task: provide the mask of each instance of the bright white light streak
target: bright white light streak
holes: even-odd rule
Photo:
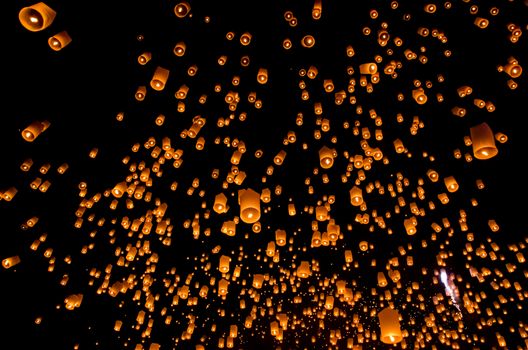
[[[454,284],[452,287],[449,280],[448,275],[445,269],[441,269],[440,274],[440,279],[444,286],[446,295],[450,297],[452,301],[456,308],[460,311],[460,308],[456,300],[456,297],[454,289],[453,291]]]

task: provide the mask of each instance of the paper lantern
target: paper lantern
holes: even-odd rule
[[[11,256],[13,257],[9,257],[2,260],[2,266],[6,269],[8,269],[20,263],[21,260],[19,256]]]
[[[310,48],[314,46],[315,44],[315,38],[311,35],[305,35],[301,40],[301,45],[306,48]]]
[[[334,159],[335,151],[325,146],[323,146],[319,151],[319,156],[320,164],[321,168],[326,169],[327,169],[331,168],[334,163]]]
[[[55,51],[59,51],[68,45],[72,40],[72,39],[66,31],[63,31],[53,36],[48,39],[48,43],[51,49]]]
[[[350,201],[353,206],[360,206],[362,203],[363,205],[363,200],[362,191],[360,187],[354,186],[350,191]]]
[[[227,295],[228,291],[229,282],[227,280],[223,279],[221,279],[218,283],[218,294],[219,296],[223,296]]]
[[[316,247],[317,247],[321,246],[322,242],[322,240],[321,233],[318,231],[314,231],[312,237],[311,242],[311,246]]]
[[[259,220],[261,215],[260,210],[260,195],[256,192],[250,189],[245,190],[239,190],[238,194],[238,198],[240,207],[240,217],[243,222],[248,223],[254,223]]]
[[[381,332],[380,339],[383,343],[390,344],[395,344],[401,342],[403,338],[399,322],[399,315],[398,311],[388,307],[381,311],[378,315],[380,326]]]
[[[307,261],[301,261],[301,262],[297,269],[297,276],[301,278],[308,278],[311,274],[311,270],[310,263]]]
[[[375,74],[377,71],[377,64],[375,63],[364,63],[359,66],[360,72],[362,74]]]
[[[257,75],[257,82],[261,84],[266,84],[268,80],[268,73],[267,69],[263,68],[259,68]]]
[[[312,18],[315,20],[317,20],[321,18],[322,12],[322,0],[315,0],[314,3],[312,10]]]
[[[22,8],[19,14],[19,19],[22,25],[27,29],[34,32],[36,31],[40,31],[50,26],[53,22],[57,13],[43,2],[40,2],[30,6]]]
[[[245,46],[249,45],[251,41],[252,37],[252,35],[248,32],[244,32],[240,37],[240,43]]]
[[[169,74],[169,70],[158,66],[155,71],[152,80],[150,81],[150,85],[154,90],[159,91],[163,90],[166,84]]]
[[[221,273],[225,273],[229,272],[230,266],[229,266],[231,259],[229,256],[222,255],[220,258],[219,264],[219,268],[218,268]]]
[[[282,150],[278,152],[278,153],[274,158],[274,163],[277,165],[282,165],[282,163],[283,163],[287,153],[283,150]]]
[[[227,202],[227,197],[222,193],[221,193],[217,195],[216,194],[213,209],[216,213],[221,214],[226,213],[228,209]]]
[[[444,178],[444,183],[446,187],[449,192],[455,192],[458,190],[459,186],[456,180],[453,176],[449,176],[449,177]]]
[[[518,63],[518,62],[514,60],[506,65],[504,68],[504,72],[506,72],[510,77],[514,78],[518,78],[522,73],[522,68]]]
[[[495,144],[494,135],[491,129],[488,124],[484,122],[471,128],[470,131],[474,156],[478,159],[483,160],[489,159],[493,157],[498,154],[498,150]]]
[[[252,286],[257,289],[259,289],[262,287],[264,279],[264,275],[260,274],[255,274],[253,277],[253,279]]]
[[[65,298],[64,303],[65,301],[65,307],[66,309],[71,311],[80,306],[82,302],[83,296],[82,294],[73,294]]]
[[[174,11],[175,15],[179,18],[183,18],[187,16],[189,13],[191,9],[191,7],[189,3],[184,1],[185,2],[181,2],[176,5],[175,4]]]
[[[417,103],[421,105],[426,103],[427,101],[427,94],[426,96],[423,88],[417,88],[419,89],[414,89],[412,92],[412,96],[413,98],[416,102]]]
[[[11,201],[17,193],[18,191],[15,187],[11,187],[9,188],[1,194],[2,198],[3,199],[7,201]]]
[[[437,182],[439,178],[439,175],[435,170],[429,169],[426,173],[429,178],[432,182]]]
[[[150,61],[152,57],[152,56],[151,52],[144,52],[138,56],[138,63],[142,65],[144,65]]]
[[[21,134],[24,140],[28,142],[32,142],[43,132],[51,125],[48,121],[34,121],[28,126],[23,130]]]
[[[179,57],[184,56],[184,55],[186,51],[186,44],[183,42],[178,42],[175,46],[173,50],[173,53],[177,56]]]
[[[328,218],[328,209],[324,206],[317,206],[315,211],[316,219],[319,221],[326,221]]]
[[[135,94],[135,99],[138,101],[143,101],[146,95],[146,86],[139,86],[136,91]]]
[[[385,274],[382,272],[378,272],[377,276],[378,286],[381,287],[386,287],[388,283]]]
[[[332,310],[334,306],[334,297],[329,295],[327,295],[325,301],[324,308],[328,310]]]
[[[404,226],[408,235],[413,235],[417,232],[415,223],[413,219],[409,218],[410,219],[404,219]]]
[[[280,246],[285,246],[287,241],[286,240],[286,232],[285,230],[277,229],[275,232],[275,240],[277,245]]]

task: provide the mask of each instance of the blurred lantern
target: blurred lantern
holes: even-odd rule
[[[360,72],[362,74],[366,74],[371,75],[369,74],[374,74],[378,71],[376,63],[364,63],[359,66]]]
[[[412,96],[415,101],[419,104],[425,104],[427,101],[427,96],[426,96],[423,88],[417,88],[419,89],[414,89],[412,92]]]
[[[315,0],[314,3],[312,10],[312,18],[315,20],[317,20],[321,18],[322,12],[322,0]]]
[[[407,218],[409,219],[404,219],[404,226],[408,235],[414,235],[416,232],[416,225],[413,219],[411,218]]]
[[[377,276],[378,286],[381,287],[386,287],[388,283],[385,275],[383,272],[378,272]]]
[[[317,206],[315,210],[316,219],[319,221],[326,221],[328,218],[328,209],[324,206]]]
[[[2,266],[6,269],[8,269],[20,263],[21,260],[19,256],[11,256],[13,257],[9,257],[2,260]]]
[[[307,261],[301,261],[301,262],[297,269],[297,276],[301,278],[308,278],[311,274],[311,270],[310,263]]]
[[[183,18],[187,16],[189,13],[191,9],[191,7],[188,2],[184,2],[186,1],[178,3],[174,8],[174,11],[175,15],[179,18]]]
[[[257,289],[259,289],[262,287],[264,279],[264,275],[260,274],[255,274],[253,277],[253,279],[252,286]]]
[[[18,191],[15,187],[11,187],[9,188],[1,194],[2,198],[3,199],[7,201],[11,201],[17,193]]]
[[[266,84],[268,80],[268,73],[267,69],[263,68],[259,68],[257,76],[257,82],[261,84]]]
[[[252,35],[248,32],[244,32],[240,37],[240,43],[245,46],[249,45],[251,41],[252,37]]]
[[[315,42],[315,38],[311,35],[305,35],[301,40],[301,45],[306,48],[310,48],[314,46]]]
[[[73,294],[65,298],[64,303],[65,301],[65,308],[68,310],[72,310],[76,308],[80,307],[81,304],[83,299],[83,295],[81,294]]]

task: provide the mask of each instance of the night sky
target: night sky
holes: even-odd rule
[[[50,26],[34,32],[23,27],[18,14],[34,2],[15,1],[10,12],[12,44],[4,46],[4,101],[0,145],[1,280],[2,340],[7,349],[202,349],[228,348],[243,349],[364,349],[524,349],[528,347],[527,287],[526,150],[528,79],[522,70],[528,61],[528,3],[521,1],[322,1],[320,19],[314,14],[318,1],[111,1],[71,2],[54,0],[44,2],[57,13]],[[469,130],[484,123],[491,129],[498,154],[490,159],[477,159]],[[398,310],[403,341],[393,345],[383,344],[378,314],[387,307]],[[259,220],[245,217],[241,190],[256,191]],[[21,134],[34,121],[49,122],[49,127],[29,143]],[[66,30],[72,41],[56,52],[47,40]],[[158,92],[151,80],[159,69],[170,73]],[[359,204],[353,202],[350,191],[356,189],[363,194]],[[228,207],[220,211],[215,205],[223,195]],[[147,89],[143,100],[137,100],[138,87]],[[329,168],[320,154],[330,150]],[[304,265],[310,265],[308,278],[300,275]],[[114,190],[119,183],[125,186],[120,196]],[[445,185],[454,178],[456,189]],[[376,71],[362,70],[370,63]],[[230,259],[226,271],[220,265]]]

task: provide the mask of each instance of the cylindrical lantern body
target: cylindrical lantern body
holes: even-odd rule
[[[219,265],[219,270],[221,273],[225,273],[229,272],[230,266],[229,267],[231,259],[229,256],[222,255],[220,258]]]
[[[484,122],[471,128],[470,131],[473,149],[473,151],[475,158],[483,160],[491,158],[498,154],[498,150],[495,144],[494,135],[491,129],[488,124]]]
[[[326,169],[327,169],[331,168],[334,162],[334,156],[333,158],[334,153],[331,149],[325,146],[323,146],[319,151],[320,164],[321,168]]]
[[[46,121],[40,122],[42,121],[34,121],[28,126],[23,130],[21,134],[25,141],[30,142],[34,141],[39,135],[49,127],[50,123]]]
[[[362,74],[375,74],[377,71],[377,64],[375,63],[364,63],[359,66],[360,72]]]
[[[388,307],[381,311],[378,315],[380,326],[381,332],[380,339],[383,343],[390,344],[395,344],[402,341],[402,333],[400,328],[399,319],[399,315],[398,311]]]
[[[245,190],[240,190],[239,194],[240,216],[242,221],[246,223],[253,223],[257,222],[260,218],[261,214],[260,209],[260,195],[256,192],[250,189]]]
[[[65,31],[63,31],[49,38],[48,41],[49,46],[55,51],[59,51],[60,50],[69,44],[72,40],[68,33]]]
[[[354,186],[350,191],[350,200],[352,205],[355,206],[360,206],[362,203],[363,205],[363,200],[362,191],[360,187]]]
[[[228,212],[227,211],[227,198],[223,193],[219,193],[221,194],[216,195],[214,204],[213,209],[216,213],[220,214]]]
[[[311,269],[310,265],[308,261],[301,261],[301,262],[297,269],[297,276],[301,278],[306,278],[310,276],[311,274]]]
[[[167,81],[169,74],[169,70],[158,66],[155,71],[152,79],[150,83],[151,87],[155,90],[159,91],[163,90]]]
[[[50,26],[54,20],[56,12],[44,3],[42,1],[31,6],[22,8],[19,14],[19,19],[22,25],[27,29],[31,31],[40,31]]]

